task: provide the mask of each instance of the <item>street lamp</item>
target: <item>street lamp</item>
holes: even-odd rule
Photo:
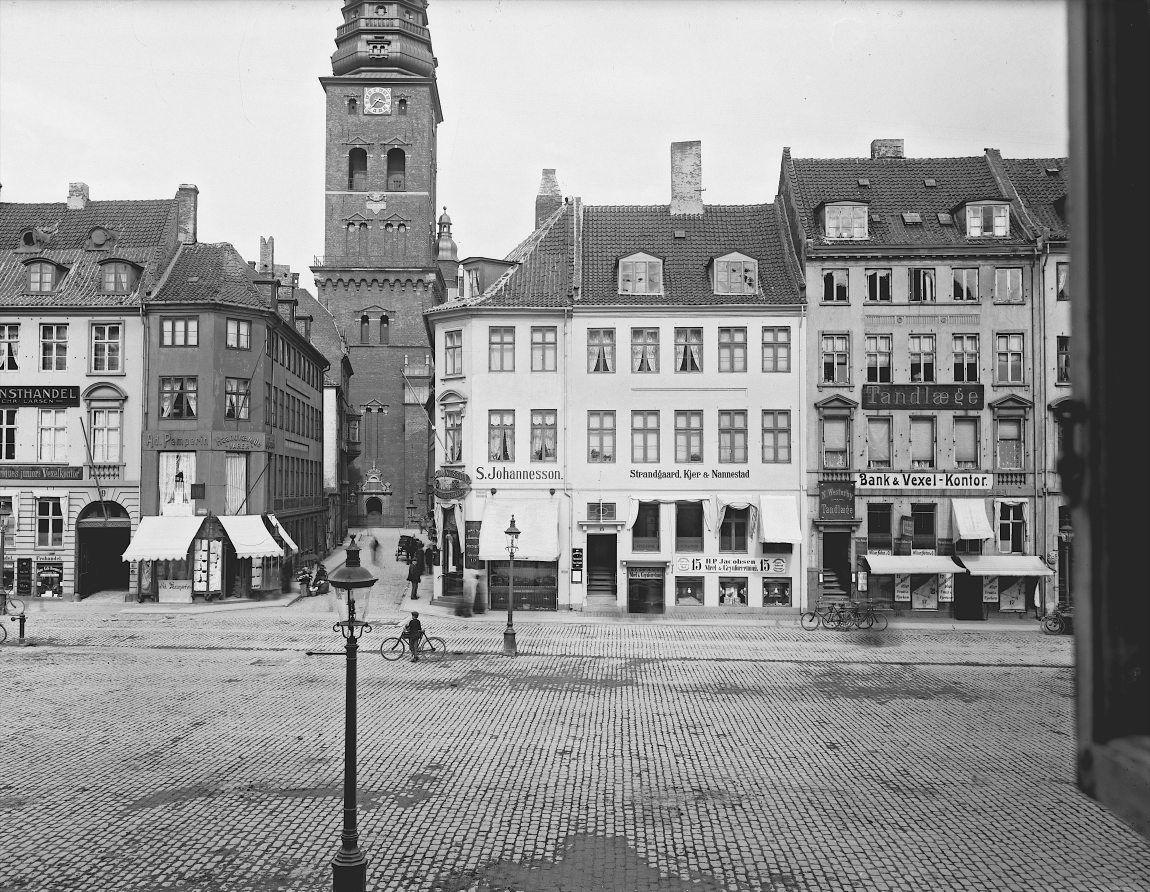
[[[516,635],[513,625],[514,571],[514,564],[517,542],[520,532],[515,525],[514,515],[512,515],[509,526],[505,532],[507,539],[507,549],[509,556],[508,600],[507,625],[504,634],[504,655],[511,656],[517,655]]]
[[[376,577],[360,565],[360,551],[353,534],[346,549],[346,563],[332,572],[329,577],[331,587],[344,590],[346,599],[346,617],[332,627],[344,637],[346,654],[343,825],[340,850],[332,861],[334,892],[365,892],[366,884],[367,857],[359,846],[359,834],[357,826],[356,777],[356,677],[358,639],[372,629],[365,621],[356,619],[355,589],[367,589],[374,585]]]

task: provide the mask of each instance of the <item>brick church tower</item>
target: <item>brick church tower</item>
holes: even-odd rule
[[[436,203],[436,127],[443,120],[427,17],[427,0],[355,0],[342,6],[343,22],[337,29],[331,76],[319,78],[326,95],[325,248],[312,268],[320,301],[331,310],[347,340],[354,373],[350,383],[349,406],[363,413],[358,424],[362,450],[349,469],[349,521],[354,525],[402,526],[429,510],[429,429],[427,407],[431,378],[430,348],[421,313],[443,299],[445,284],[437,262]]]

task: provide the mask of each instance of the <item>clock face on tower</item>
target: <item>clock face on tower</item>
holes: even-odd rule
[[[389,87],[364,87],[364,114],[391,114],[392,92]]]

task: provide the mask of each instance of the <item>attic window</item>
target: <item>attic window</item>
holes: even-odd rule
[[[857,181],[858,186],[861,188],[869,188],[870,184],[869,179],[865,178],[859,178]]]
[[[937,183],[936,179],[932,178],[923,178],[923,186],[929,188],[937,188]]]
[[[108,241],[109,237],[108,232],[101,227],[94,227],[89,233],[89,240],[92,246],[98,249],[104,247]]]
[[[31,229],[23,233],[21,239],[21,244],[26,247],[35,247],[36,243],[35,235]]]
[[[636,254],[620,261],[618,289],[621,294],[663,294],[662,261],[649,255]]]
[[[134,292],[139,279],[139,269],[132,264],[124,261],[110,261],[101,264],[102,277],[101,290],[106,293],[130,294]]]
[[[679,239],[686,239],[686,234],[685,230],[674,230],[673,234],[674,238]]]
[[[63,276],[64,271],[51,262],[40,261],[27,264],[28,276],[28,283],[27,290],[36,293],[53,292]]]
[[[1057,167],[1046,167],[1045,170],[1046,174],[1050,176],[1057,176],[1061,173],[1061,169]]]
[[[870,221],[873,223],[877,223],[881,222],[881,216],[877,213],[870,213]]]
[[[938,212],[937,215],[938,221],[940,225],[948,225],[953,226],[954,224],[953,216],[949,213]]]
[[[901,214],[904,224],[922,224],[922,218],[920,213],[912,212],[905,212]]]
[[[828,204],[824,210],[824,224],[826,237],[832,239],[839,239],[862,240],[868,238],[867,225],[867,206],[862,204]]]
[[[714,291],[718,294],[754,294],[757,290],[757,261],[738,253],[732,253],[716,259],[714,263]]]
[[[996,236],[1000,237],[1009,235],[1009,220],[1008,205],[999,203],[967,205],[966,212],[967,235],[973,237]]]

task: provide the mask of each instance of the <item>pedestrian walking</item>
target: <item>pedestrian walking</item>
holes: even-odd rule
[[[407,579],[411,584],[411,589],[410,598],[414,600],[418,599],[418,590],[419,584],[422,574],[422,552],[416,551],[413,556],[408,569]]]
[[[411,618],[403,629],[403,637],[408,641],[412,654],[412,662],[418,662],[419,647],[423,636],[423,631],[418,612],[412,611]]]
[[[424,573],[428,575],[433,575],[433,568],[435,564],[436,548],[432,542],[428,542],[423,551],[424,569]]]
[[[371,544],[371,559],[373,564],[378,564],[377,555],[379,547],[379,539],[373,536]]]

